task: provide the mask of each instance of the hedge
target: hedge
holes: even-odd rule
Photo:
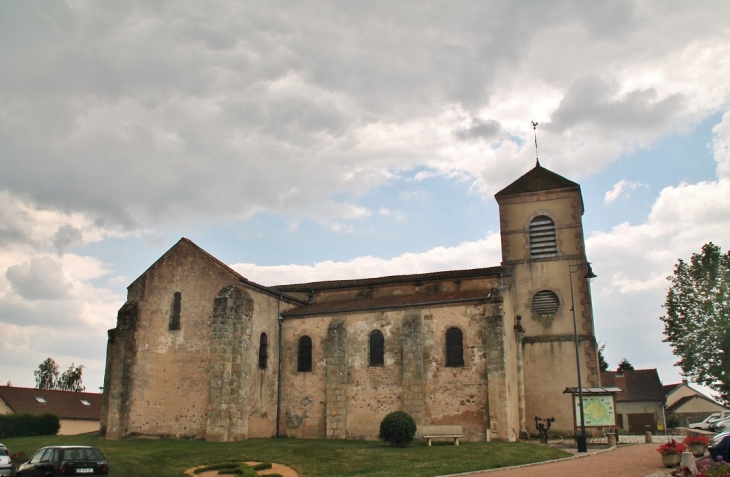
[[[46,413],[41,415],[37,415],[26,413],[20,413],[16,414],[10,414],[0,415],[0,438],[13,437],[33,436],[48,435],[56,435],[60,428],[59,418],[55,414]]]

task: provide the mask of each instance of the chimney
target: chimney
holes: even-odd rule
[[[682,384],[687,385],[688,385],[688,381],[685,377],[685,379],[682,379]]]

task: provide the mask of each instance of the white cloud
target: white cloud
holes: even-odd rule
[[[617,199],[622,196],[629,197],[630,195],[628,191],[636,189],[640,187],[648,187],[648,185],[640,182],[629,181],[622,179],[614,185],[610,191],[607,191],[604,197],[604,203],[608,204],[613,202]]]
[[[312,218],[323,223],[359,220],[352,202],[396,177],[440,175],[471,181],[487,198],[534,160],[530,119],[539,121],[540,154],[548,168],[573,171],[576,179],[601,169],[622,154],[649,145],[658,138],[690,127],[727,102],[730,89],[725,77],[730,45],[722,19],[730,14],[727,1],[701,5],[624,2],[599,8],[578,3],[534,5],[467,2],[456,8],[435,2],[423,2],[416,13],[405,5],[317,2],[305,6],[292,2],[275,6],[218,0],[204,7],[186,0],[154,8],[142,1],[111,7],[85,2],[60,4],[42,10],[26,2],[1,4],[0,26],[8,39],[0,50],[0,61],[17,65],[0,72],[4,90],[0,100],[0,157],[21,158],[0,163],[0,188],[28,198],[41,209],[62,209],[130,229],[191,221],[218,222],[269,210],[288,217]],[[58,246],[76,237],[57,237]],[[84,228],[71,223],[90,241]]]
[[[269,286],[292,283],[328,280],[337,280],[421,273],[444,270],[477,268],[494,266],[501,261],[501,242],[499,234],[491,233],[485,239],[474,242],[466,242],[454,247],[437,247],[422,253],[408,253],[389,259],[368,256],[360,257],[344,262],[324,261],[309,265],[297,265],[261,266],[249,263],[238,263],[230,266],[252,281]]]

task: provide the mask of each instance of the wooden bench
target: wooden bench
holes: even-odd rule
[[[463,435],[461,425],[433,425],[431,426],[423,426],[421,430],[421,437],[427,441],[427,445],[430,446],[433,439],[438,439],[442,438],[449,439],[453,439],[455,447],[459,445],[459,440]]]

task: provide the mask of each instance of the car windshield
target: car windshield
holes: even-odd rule
[[[105,460],[104,456],[101,453],[98,449],[94,448],[72,448],[70,449],[64,449],[64,452],[62,460],[69,461],[96,461]]]
[[[1,448],[0,446],[0,456],[8,456],[9,454],[7,448]]]

